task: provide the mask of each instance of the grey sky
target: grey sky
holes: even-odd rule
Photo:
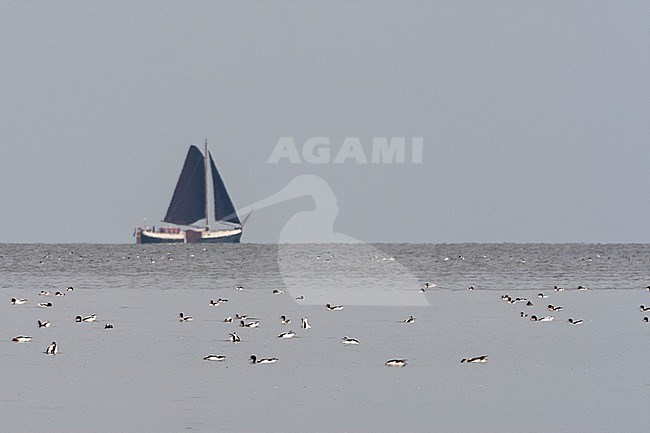
[[[296,175],[311,174],[325,178],[337,198],[339,211],[334,230],[366,242],[650,242],[650,144],[650,55],[650,6],[644,2],[282,2],[8,1],[0,3],[0,242],[133,242],[132,229],[147,219],[151,225],[163,217],[189,144],[207,139],[236,207],[243,207],[282,190]],[[292,136],[299,145],[312,136],[329,136],[335,153],[346,136],[359,137],[369,154],[373,136],[424,137],[423,164],[266,164],[279,137]],[[314,207],[306,197],[255,212],[244,231],[243,242],[276,242],[285,223],[298,211]]]

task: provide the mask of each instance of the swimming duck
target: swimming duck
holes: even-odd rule
[[[240,342],[241,340],[239,336],[235,333],[234,332],[229,334],[230,336],[230,341],[234,343]]]
[[[403,323],[410,324],[415,322],[415,317],[412,315],[410,315],[407,319],[403,320]]]
[[[58,351],[58,347],[56,342],[54,340],[48,347],[45,352],[46,354],[51,355],[56,355]]]
[[[583,320],[575,320],[571,318],[570,318],[566,321],[569,323],[573,325],[578,325],[583,323]]]
[[[640,305],[639,309],[643,312],[650,311],[650,307],[647,307],[643,305]]]
[[[277,295],[286,293],[285,292],[285,291],[278,289],[274,289],[272,292],[272,294]]]
[[[49,321],[45,321],[43,322],[39,320],[37,322],[39,328],[45,328],[50,327],[51,323]]]
[[[465,358],[461,359],[461,363],[483,363],[487,362],[487,355],[482,355],[484,356],[480,356],[469,358]]]
[[[536,315],[532,315],[530,318],[531,321],[535,321],[546,322],[554,320],[554,316],[546,316],[538,318]]]
[[[50,308],[54,305],[50,302],[46,302],[48,303],[37,303],[37,306],[41,308]]]
[[[394,367],[402,367],[407,365],[407,360],[405,359],[391,359],[387,361],[386,361],[385,365],[387,366]]]
[[[188,322],[193,320],[193,317],[191,316],[185,316],[183,312],[179,313],[179,321],[182,322]]]
[[[278,334],[278,338],[286,339],[290,339],[294,337],[295,337],[296,333],[294,331],[290,330],[290,331],[282,333],[279,336]]]
[[[244,320],[240,320],[240,327],[255,328],[259,327],[259,321],[254,321],[247,323],[244,322]]]
[[[280,318],[283,325],[289,324],[291,323],[291,319],[287,317],[284,315],[283,314]]]
[[[83,317],[78,315],[75,319],[76,322],[95,322],[97,318],[97,314],[94,314],[89,316]]]
[[[17,336],[12,339],[12,342],[21,342],[19,343],[29,342],[33,339],[32,338],[31,336],[25,336],[19,335],[21,336]]]
[[[12,305],[21,305],[26,303],[27,301],[27,299],[20,299],[12,298],[11,301]]]
[[[353,338],[347,337],[349,336],[344,336],[342,339],[341,343],[343,344],[350,345],[358,345],[360,344],[358,340]]]
[[[334,306],[328,303],[326,306],[327,310],[332,311],[339,311],[343,309],[344,308],[342,305],[338,305]]]
[[[264,358],[258,359],[254,354],[250,356],[249,361],[253,364],[272,364],[278,361],[278,359],[276,358]]]
[[[203,357],[203,360],[210,361],[223,361],[227,358],[226,357],[225,355],[218,355],[210,354]]]

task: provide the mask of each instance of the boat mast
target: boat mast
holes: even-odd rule
[[[205,152],[204,156],[205,176],[205,222],[206,230],[210,231],[209,230],[209,198],[208,175],[208,156],[207,137],[205,140]]]

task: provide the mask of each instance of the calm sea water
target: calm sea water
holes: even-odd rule
[[[0,391],[0,432],[119,431],[125,432],[224,431],[315,431],[576,432],[611,431],[644,432],[649,430],[650,377],[647,372],[650,329],[638,305],[650,305],[650,245],[514,244],[394,245],[240,245],[0,245],[0,360],[4,385]],[[222,319],[246,313],[261,321],[258,329],[241,328]],[[280,358],[275,365],[251,365],[246,361],[252,353]],[[500,296],[506,293],[532,300],[534,307],[502,302]],[[488,354],[488,364],[460,365],[460,358]],[[520,317],[520,313],[555,316],[554,322],[538,323]],[[396,357],[409,359],[406,368],[384,367],[385,360]],[[69,285],[76,289],[62,297],[37,295],[41,290],[62,291]],[[61,352],[53,357],[42,353],[52,340],[57,340]],[[96,323],[75,323],[75,315],[99,314]],[[344,334],[360,339],[361,345],[352,347],[339,344]],[[202,361],[209,352],[228,356],[225,362]],[[278,339],[276,335],[293,328],[299,336],[291,340]],[[326,302],[345,305],[345,310],[333,313],[323,308]],[[12,336],[32,335],[31,343],[11,343]],[[243,338],[239,344],[228,342],[228,333],[235,331]],[[195,317],[191,323],[178,322],[179,311]],[[308,317],[313,329],[299,329],[300,317]],[[230,301],[214,308],[207,301],[221,297]],[[51,328],[37,329],[36,320],[51,320]],[[579,327],[566,324],[567,317],[585,320]],[[26,305],[10,305],[11,297],[28,299]],[[419,289],[425,281],[438,286],[420,294]],[[547,303],[564,306],[562,311],[549,313]],[[283,326],[278,318],[284,313],[294,321]],[[410,326],[401,322],[412,313],[417,321]],[[36,302],[53,302],[53,308],[38,308]],[[553,292],[553,285],[566,287],[565,292]],[[282,289],[287,293],[273,296],[272,289]],[[536,296],[541,290],[550,297],[542,300]],[[590,288],[577,292],[578,284]]]

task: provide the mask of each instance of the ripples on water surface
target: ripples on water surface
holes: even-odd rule
[[[366,245],[267,245],[242,244],[205,247],[194,245],[152,246],[122,245],[3,245],[0,250],[0,267],[5,287],[20,288],[36,284],[57,286],[60,282],[103,282],[99,288],[105,288],[107,281],[112,288],[131,288],[134,283],[152,288],[170,288],[182,283],[195,288],[213,288],[220,283],[243,282],[282,284],[278,262],[287,263],[286,275],[314,273],[331,278],[344,277],[351,285],[357,280],[361,283],[375,272],[395,260],[420,282],[434,280],[441,289],[462,290],[471,285],[487,290],[545,289],[557,283],[569,286],[586,285],[593,289],[630,289],[647,285],[650,250],[649,245],[517,244],[478,244],[422,245],[394,244]]]
[[[270,425],[286,431],[513,431],[649,431],[648,408],[650,392],[647,370],[649,325],[642,322],[638,304],[650,304],[650,292],[642,289],[650,283],[650,245],[516,244],[386,245],[266,245],[205,245],[0,245],[0,362],[3,368],[3,388],[0,392],[0,431],[268,431]],[[503,292],[531,299],[536,305],[525,312],[546,314],[545,301],[565,306],[554,322],[539,324],[518,317],[524,306],[500,302]],[[261,327],[252,331],[222,322],[223,317],[245,312],[260,319]],[[274,366],[252,366],[245,361],[251,353],[281,358]],[[490,354],[488,364],[460,365],[460,357]],[[71,285],[76,289],[64,297],[38,297],[39,290],[57,291]],[[409,365],[401,370],[382,366],[391,357],[408,357]],[[52,358],[42,353],[54,338],[60,345],[60,354]],[[75,315],[99,314],[97,323],[74,323]],[[226,362],[212,363],[201,360],[208,353],[226,354]],[[326,312],[324,300],[347,305],[342,312]],[[362,340],[359,346],[350,347],[339,344],[343,334]],[[276,335],[293,328],[299,336],[292,340],[278,340]],[[31,344],[10,343],[12,336],[33,335]],[[244,341],[236,345],[225,341],[229,332],[237,331]],[[298,321],[307,315],[314,328],[301,331]],[[226,298],[230,301],[216,308],[207,306],[209,299]],[[192,323],[178,323],[180,310],[195,317]],[[11,297],[28,298],[26,306],[10,306]],[[424,294],[417,291],[427,280],[438,285]],[[38,319],[53,321],[49,329],[35,329]],[[292,325],[281,325],[278,318],[283,313],[294,319]],[[36,301],[53,301],[52,309],[36,308]],[[565,323],[572,316],[586,321],[578,327]],[[411,313],[418,319],[412,326],[400,323]],[[273,288],[288,289],[284,296],[271,295]],[[553,284],[567,287],[564,293],[551,292]],[[542,302],[534,296],[544,290],[550,297]],[[579,284],[590,288],[585,293],[574,290]],[[233,290],[238,283],[246,287],[241,293]],[[102,329],[109,322],[116,326],[112,331]],[[302,294],[306,301],[292,300]]]

